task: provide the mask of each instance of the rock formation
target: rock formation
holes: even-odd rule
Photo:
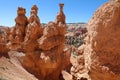
[[[56,22],[55,20],[56,24],[62,23],[63,24],[65,24],[65,16],[63,10],[64,4],[59,4],[60,8],[60,12],[58,13],[56,17]]]
[[[23,42],[24,41],[25,33],[25,29],[27,25],[27,17],[25,16],[26,10],[24,8],[20,7],[18,7],[17,15],[18,13],[18,15],[15,19],[16,24],[15,27],[15,36],[14,37],[18,43]]]
[[[10,30],[11,30],[8,26],[5,30],[5,37],[4,35],[5,39],[5,43],[8,43],[9,42]]]
[[[88,35],[86,39],[86,46],[84,52],[86,65],[90,70],[89,74],[92,80],[120,80],[120,3],[116,1],[110,1],[101,6],[95,13],[92,18],[89,22],[87,28],[88,26]],[[91,67],[88,67],[89,66]]]
[[[4,39],[3,35],[0,33],[0,58],[3,56],[7,57],[8,58],[9,58],[8,53],[9,50],[6,45]]]
[[[0,57],[4,56],[5,57],[9,58],[8,52],[9,50],[5,44],[4,43],[0,43]]]
[[[3,41],[2,38],[2,34],[0,34],[0,43],[4,42]]]
[[[90,21],[89,22],[87,26],[88,32],[88,34],[86,38],[85,39],[85,45],[80,46],[79,49],[79,54],[76,55],[78,56],[73,56],[73,54],[71,55],[71,59],[70,59],[73,66],[72,65],[71,71],[71,75],[72,75],[74,79],[72,80],[79,80],[77,79],[84,80],[89,80],[89,75],[91,79],[92,80],[120,80],[120,51],[119,47],[120,43],[119,41],[120,39],[119,34],[120,36],[120,2],[118,1],[111,1],[106,3],[97,10]]]
[[[26,56],[25,56],[23,61],[23,65],[28,71],[32,73],[41,80],[58,80],[59,77],[62,70],[63,68],[64,70],[65,65],[69,63],[64,63],[63,59],[66,58],[63,54],[64,53],[63,49],[64,50],[65,37],[66,29],[65,16],[62,10],[63,9],[60,9],[60,10],[59,14],[56,16],[59,16],[59,19],[58,17],[56,18],[57,22],[49,22],[44,29],[42,33],[42,31],[38,17],[36,16],[37,10],[37,9],[34,5],[31,10],[31,15],[28,21],[28,24],[26,37],[30,39],[27,40],[30,40],[35,41],[25,46],[25,49],[28,49],[28,47],[30,51],[26,51]],[[60,4],[60,7],[63,8],[63,4]],[[38,29],[40,29],[41,30],[37,32]],[[40,34],[44,34],[41,37]],[[61,12],[61,10],[62,11],[62,15]],[[39,36],[36,35],[38,35],[39,33]],[[29,33],[30,31],[30,35]]]
[[[25,34],[25,30],[28,22],[27,20],[27,17],[25,16],[26,10],[24,8],[20,7],[18,7],[17,13],[17,17],[15,19],[16,24],[15,25],[10,31],[9,40],[8,38],[9,42],[8,44],[9,48],[10,49],[14,50],[17,49],[19,46],[20,48],[20,44],[24,41]]]
[[[34,77],[36,77],[40,80],[61,80],[61,74],[63,74],[63,78],[66,80],[91,80],[104,80],[120,80],[120,0],[113,0],[111,1],[106,3],[97,10],[89,22],[87,26],[88,32],[87,36],[85,39],[85,44],[81,46],[77,49],[75,48],[71,48],[67,49],[66,50],[65,45],[66,23],[65,16],[63,9],[64,4],[59,4],[60,8],[60,12],[57,14],[55,22],[49,22],[44,29],[42,26],[39,17],[37,16],[38,12],[38,8],[35,4],[31,9],[30,16],[28,19],[25,15],[26,12],[24,8],[20,7],[18,7],[17,14],[17,18],[16,16],[15,21],[16,23],[14,27],[10,29],[6,29],[4,36],[1,31],[0,34],[0,79],[19,80],[21,79],[24,80],[28,79],[33,80],[38,80]],[[19,50],[17,49],[23,49],[24,53],[20,52],[18,52]],[[72,51],[71,58],[70,56],[70,52]],[[28,72],[32,73],[33,75],[29,74]],[[70,63],[70,62],[72,63],[72,68]],[[5,57],[9,57],[10,58],[5,58]],[[71,66],[71,71],[70,69]],[[71,74],[68,73],[70,72]]]
[[[29,40],[30,41],[36,40],[37,39],[41,37],[43,32],[42,25],[40,24],[40,20],[38,16],[37,17],[38,9],[36,5],[33,5],[33,7],[31,9],[30,17],[28,19],[28,24],[26,30],[25,42]]]
[[[72,64],[72,66],[70,72],[73,77],[73,80],[85,80],[83,79],[88,80],[90,80],[88,73],[88,70],[85,66],[85,61],[84,56],[83,52],[84,54],[85,45],[80,46],[77,50],[77,48],[73,48],[71,54],[70,61]]]

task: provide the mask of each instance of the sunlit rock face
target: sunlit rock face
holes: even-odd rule
[[[24,50],[28,52],[35,51],[37,47],[38,42],[37,44],[37,39],[38,39],[42,36],[43,32],[43,29],[41,24],[40,21],[39,17],[37,16],[38,12],[38,7],[35,5],[33,5],[30,12],[30,17],[28,19],[28,25],[26,27],[25,32],[25,36],[24,41],[22,45],[23,49],[26,49]]]
[[[87,67],[91,70],[90,71],[89,74],[92,80],[120,80],[120,3],[116,1],[110,1],[101,6],[95,13],[91,19],[88,23],[88,27],[87,25],[88,31],[88,35],[86,39],[86,46],[84,51],[86,67]],[[91,67],[88,67],[89,65]]]
[[[27,21],[28,23],[27,18],[25,15],[26,14],[26,10],[23,8],[22,7],[18,7],[17,13],[17,17],[15,19],[16,24],[14,28],[15,28],[15,36],[13,36],[15,39],[17,43],[23,42],[24,41],[25,33],[25,29],[27,25]],[[13,31],[13,33],[14,33],[14,32]]]
[[[35,5],[33,5],[32,9],[31,7],[30,17],[28,19],[28,24],[26,30],[25,42],[29,41],[33,41],[41,37],[43,32],[43,29],[41,24],[40,21],[39,17],[37,16],[38,10],[37,6]]]
[[[65,16],[63,12],[63,5],[65,4],[60,4],[60,11],[57,16],[59,16],[59,20],[58,18],[56,18],[57,22],[49,22],[43,30],[43,32],[42,32],[40,24],[40,22],[36,15],[35,15],[31,13],[31,15],[29,19],[28,20],[28,25],[27,30],[31,29],[30,35],[28,30],[27,32],[24,44],[25,43],[28,42],[24,47],[26,51],[26,56],[24,58],[23,63],[22,63],[25,68],[30,72],[36,76],[40,80],[58,80],[61,72],[68,64],[68,62],[64,62],[65,58],[68,58],[63,55],[65,55],[63,49],[64,51],[64,47],[65,39],[66,29]],[[37,31],[39,29],[41,30],[41,33],[39,30],[38,32],[42,35],[40,36],[35,36],[38,35]],[[31,10],[32,12],[36,14],[36,8],[35,10]],[[34,6],[32,7],[35,7],[31,9],[33,9],[36,7]],[[34,28],[36,29],[32,29],[32,28],[36,27]],[[29,44],[29,42],[31,43],[33,44]],[[38,24],[37,25],[37,26],[34,25]],[[38,26],[39,28],[37,28]],[[30,40],[32,41],[29,41]]]
[[[17,50],[20,46],[21,44],[24,40],[25,35],[25,31],[28,21],[26,15],[25,17],[26,11],[24,8],[20,7],[18,7],[17,13],[17,17],[15,19],[15,23],[16,23],[14,27],[9,30],[6,31],[6,37],[8,44],[8,48],[11,50]],[[8,34],[9,32],[9,36]],[[8,35],[8,39],[7,37]]]

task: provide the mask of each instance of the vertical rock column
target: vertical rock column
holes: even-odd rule
[[[43,35],[38,40],[37,38],[37,43],[38,45],[37,50],[33,50],[31,54],[31,52],[27,52],[25,57],[24,58],[23,62],[23,66],[30,72],[32,73],[41,80],[58,80],[62,69],[64,68],[62,63],[64,62],[62,55],[64,47],[65,40],[66,26],[65,20],[65,16],[62,10],[63,10],[63,5],[64,4],[60,4],[60,9],[61,7],[60,11],[57,16],[60,16],[56,18],[57,22],[49,22],[46,26],[43,31]],[[32,46],[31,46],[32,48],[34,47]]]
[[[33,5],[32,9],[31,7],[30,17],[28,19],[28,24],[26,30],[26,34],[24,42],[24,48],[26,49],[27,53],[28,51],[31,52],[33,51],[34,53],[36,46],[37,48],[37,39],[38,39],[42,36],[43,32],[43,29],[41,24],[40,21],[39,17],[37,15],[38,11],[38,7],[35,5]]]
[[[36,40],[41,37],[43,32],[42,25],[41,25],[39,17],[37,16],[38,12],[38,9],[36,5],[33,5],[32,9],[31,7],[30,17],[28,19],[28,23],[26,31],[26,35],[25,39],[26,43],[27,41],[31,41]]]
[[[40,59],[39,63],[42,61],[41,65],[39,64],[39,65],[44,72],[45,73],[44,76],[45,80],[49,80],[50,77],[51,79],[52,80],[58,80],[59,76],[60,76],[61,70],[62,70],[64,65],[61,63],[63,62],[62,57],[63,52],[64,48],[65,38],[66,29],[65,16],[63,12],[63,5],[65,4],[60,4],[60,11],[57,15],[56,20],[58,22],[53,23],[55,22],[49,22],[45,28],[43,32],[43,36],[38,40],[39,46],[39,47],[42,51],[40,55]],[[43,71],[42,74],[43,76]]]
[[[15,19],[16,24],[15,27],[15,32],[16,36],[15,34],[15,40],[19,43],[24,41],[25,33],[25,29],[27,25],[27,17],[25,16],[26,10],[24,8],[20,7],[18,7],[17,13],[18,15]]]
[[[17,17],[15,18],[15,22],[16,22],[15,26],[11,29],[9,37],[9,41],[8,45],[10,49],[14,50],[18,48],[24,40],[25,35],[25,31],[28,21],[27,22],[27,17],[25,16],[26,12],[26,10],[24,8],[20,7],[18,7],[17,13]]]

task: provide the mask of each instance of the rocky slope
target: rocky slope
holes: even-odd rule
[[[21,53],[14,51],[10,51],[9,54],[10,58],[9,59],[5,57],[1,57],[0,60],[0,80],[39,80],[36,78],[31,74],[26,71],[22,66],[20,62],[21,59],[22,61],[22,57],[25,55],[22,53]]]

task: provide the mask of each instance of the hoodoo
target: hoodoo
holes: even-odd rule
[[[66,29],[65,16],[63,12],[63,5],[65,4],[60,4],[60,11],[57,16],[60,16],[56,18],[57,22],[49,22],[46,26],[43,31],[42,36],[37,36],[40,31],[37,34],[37,30],[40,29],[41,29],[40,24],[40,22],[37,16],[36,17],[37,10],[36,6],[33,6],[31,10],[31,15],[29,19],[28,20],[28,24],[26,38],[27,40],[31,40],[34,41],[33,45],[29,44],[27,46],[25,49],[27,49],[26,52],[26,56],[25,56],[23,61],[23,65],[27,70],[33,74],[38,78],[41,80],[58,80],[62,70],[65,68],[63,67],[67,64],[62,64],[64,63],[63,58],[63,54],[65,39]],[[31,30],[29,33],[30,28]],[[35,40],[32,40],[33,39]],[[28,49],[29,48],[31,49]]]

